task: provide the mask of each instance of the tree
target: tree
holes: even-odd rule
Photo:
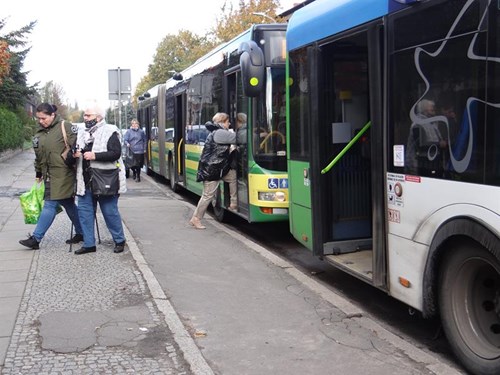
[[[9,74],[10,70],[9,60],[11,55],[9,51],[8,50],[8,45],[6,41],[4,41],[0,40],[0,86],[2,83],[3,77],[4,77]]]
[[[221,8],[221,16],[216,19],[216,26],[211,29],[212,34],[217,43],[227,42],[249,28],[252,24],[265,23],[270,23],[272,19],[279,23],[284,21],[277,16],[276,12],[280,4],[278,0],[248,0],[248,2],[244,0],[239,0],[239,9],[234,9],[232,4],[225,3]]]
[[[36,20],[20,29],[0,36],[0,42],[5,42],[8,46],[7,51],[10,55],[8,60],[9,72],[3,79],[0,85],[0,103],[8,108],[13,109],[24,105],[27,98],[34,94],[37,85],[31,86],[27,86],[27,72],[22,71],[24,60],[30,48],[22,49],[28,43],[26,39],[27,35],[31,33],[36,24]],[[0,32],[6,24],[6,19],[0,19]]]
[[[272,19],[278,22],[284,22],[281,18],[277,17],[276,12],[279,6],[279,0],[240,0],[238,9],[234,9],[231,3],[225,3],[221,8],[221,17],[216,19],[216,26],[204,36],[199,36],[187,30],[182,30],[176,35],[167,35],[158,46],[152,63],[148,68],[148,74],[141,79],[136,88],[134,98],[138,97],[158,84],[166,82],[174,72],[180,72],[219,44],[228,41],[249,28],[252,24],[261,23],[267,23]]]
[[[39,97],[41,102],[45,102],[53,104],[57,106],[58,110],[57,112],[64,118],[68,117],[69,111],[68,105],[64,104],[65,100],[65,93],[63,88],[58,84],[53,81],[48,81],[42,88],[38,90]]]
[[[156,85],[167,81],[171,77],[173,72],[179,72],[186,68],[214,47],[214,43],[210,41],[207,36],[199,36],[187,30],[180,30],[177,35],[168,34],[159,44],[152,62],[148,68],[148,74],[142,78],[135,91],[135,97],[137,97]]]

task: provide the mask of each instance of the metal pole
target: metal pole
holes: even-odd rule
[[[118,115],[119,120],[118,122],[118,126],[121,133],[122,127],[121,108],[121,75],[120,68],[119,66],[117,70],[118,74],[118,111],[119,117]]]

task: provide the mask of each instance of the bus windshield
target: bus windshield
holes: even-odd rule
[[[258,119],[254,125],[254,130],[252,135],[253,145],[253,156],[256,163],[267,169],[282,171],[286,171],[286,134],[285,71],[285,67],[268,67],[266,73],[266,88],[257,102],[256,114],[255,118]]]

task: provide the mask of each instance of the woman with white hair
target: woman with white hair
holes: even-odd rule
[[[78,255],[96,251],[94,227],[95,211],[98,203],[109,231],[115,243],[114,252],[119,253],[124,252],[125,242],[125,237],[121,217],[118,208],[118,200],[120,193],[126,192],[125,174],[121,154],[121,146],[119,129],[114,125],[106,124],[104,111],[97,104],[91,104],[85,108],[83,117],[85,126],[79,128],[77,138],[76,151],[73,155],[77,163],[77,184],[78,208],[79,216],[83,231],[84,243],[83,247],[74,252]],[[103,184],[98,184],[100,177],[105,180]]]

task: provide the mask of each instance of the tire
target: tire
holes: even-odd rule
[[[169,167],[168,171],[169,177],[169,181],[170,187],[173,192],[177,192],[179,191],[179,187],[178,186],[175,182],[175,171],[172,158],[169,161]]]
[[[459,243],[448,251],[442,262],[439,285],[439,303],[441,319],[444,331],[451,346],[456,356],[471,373],[479,375],[489,375],[500,374],[500,260],[476,242],[469,240]]]
[[[220,186],[219,187],[215,196],[212,202],[213,213],[215,218],[218,222],[225,222],[227,215],[225,208],[222,207],[222,202]]]

